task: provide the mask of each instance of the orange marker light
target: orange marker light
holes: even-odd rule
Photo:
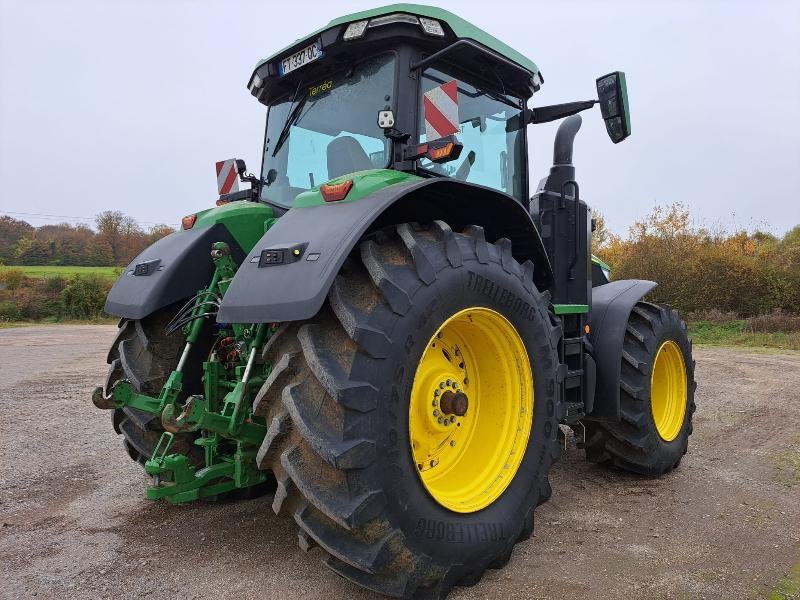
[[[343,182],[334,184],[324,184],[320,186],[320,191],[325,202],[331,202],[343,200],[347,195],[353,186],[353,180],[347,180]]]
[[[182,228],[185,230],[191,229],[195,224],[197,217],[196,213],[191,215],[183,216],[182,221]]]
[[[436,148],[429,148],[427,152],[428,157],[434,162],[443,160],[450,157],[453,152],[455,145],[453,142],[449,142],[442,147]]]

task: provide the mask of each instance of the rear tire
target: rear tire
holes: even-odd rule
[[[691,342],[688,337],[685,323],[674,309],[639,301],[630,314],[623,345],[620,385],[620,421],[615,423],[587,422],[586,455],[588,460],[598,463],[609,463],[622,469],[646,476],[659,476],[677,467],[687,450],[689,437],[692,432],[692,416],[695,410],[694,394],[696,387]],[[675,365],[681,365],[684,377],[677,373],[667,384],[686,392],[680,404],[675,406],[672,420],[665,418],[659,410],[659,390],[664,391],[665,382],[661,380],[659,374],[664,375],[662,366],[657,371],[657,377],[652,377],[654,366],[662,348],[672,349],[675,356]],[[653,381],[662,381],[656,385],[654,413]]]
[[[453,586],[477,584],[486,568],[499,568],[508,561],[515,543],[532,535],[534,507],[550,498],[549,468],[557,453],[557,342],[561,331],[549,320],[548,299],[533,286],[531,264],[520,265],[513,259],[509,240],[486,243],[481,227],[470,227],[459,235],[441,221],[426,228],[405,224],[367,239],[343,266],[320,313],[309,322],[284,324],[265,345],[264,358],[274,369],[254,400],[255,414],[265,417],[269,428],[257,457],[260,468],[272,470],[279,484],[272,507],[277,514],[291,515],[299,526],[300,547],[321,546],[327,555],[324,564],[340,575],[374,591],[395,597],[445,596]],[[411,452],[409,402],[417,366],[434,335],[446,320],[467,307],[490,308],[512,324],[524,343],[533,373],[534,395],[532,428],[518,470],[498,498],[476,512],[454,512],[444,507],[425,488]]]
[[[107,356],[109,368],[104,385],[104,393],[108,394],[115,382],[124,379],[128,380],[137,392],[155,396],[159,394],[168,376],[177,365],[185,344],[184,336],[179,331],[169,336],[165,332],[165,327],[179,306],[173,305],[162,309],[140,320],[121,320],[119,330]],[[112,426],[116,433],[122,435],[124,447],[131,459],[142,465],[149,459],[163,431],[159,417],[130,407],[112,410]],[[203,335],[191,351],[184,370],[183,389],[180,400],[193,393],[202,393],[202,363],[209,354],[213,338],[205,326]],[[185,433],[175,435],[172,448],[175,452],[188,455],[191,463],[199,466],[203,464],[203,450],[192,443],[198,434]]]

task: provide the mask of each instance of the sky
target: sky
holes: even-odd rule
[[[260,168],[265,110],[249,93],[245,86],[256,62],[339,16],[379,5],[366,0],[261,2],[150,0],[84,1],[0,0],[0,211],[37,225],[62,221],[91,223],[96,212],[115,208],[133,216],[145,227],[160,223],[178,225],[182,216],[213,205],[217,197],[214,163],[224,158],[243,157],[252,171]],[[533,106],[593,98],[595,78],[616,69],[626,71],[632,118],[632,137],[616,146],[608,140],[598,108],[583,113],[584,125],[576,140],[574,158],[583,199],[604,215],[610,230],[622,234],[656,205],[683,202],[700,226],[767,230],[780,235],[800,222],[800,1],[668,1],[664,2],[575,1],[541,2],[447,0],[436,3],[475,23],[537,62],[546,81],[529,105]],[[531,182],[537,182],[550,168],[556,124],[529,126]]]

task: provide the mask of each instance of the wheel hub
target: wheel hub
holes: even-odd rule
[[[442,413],[445,415],[455,415],[460,417],[466,415],[468,407],[468,398],[466,394],[460,391],[454,392],[447,390],[442,394],[440,404]]]

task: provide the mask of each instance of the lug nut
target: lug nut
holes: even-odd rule
[[[444,389],[445,385],[443,382],[439,384],[439,388],[442,389]]]
[[[451,386],[452,385],[452,381],[451,379],[447,379],[446,384],[447,386]]]
[[[454,389],[458,389],[459,385],[457,381],[454,381],[453,383],[453,387]]]
[[[454,423],[455,421],[456,420],[454,415],[451,415],[449,421],[450,423]]]
[[[450,442],[450,446],[453,447],[457,444],[456,443],[455,440],[451,440]]]
[[[440,411],[437,409],[433,411],[433,416],[437,417],[440,416]]]
[[[434,391],[434,396],[437,397],[439,396],[441,392],[438,389]]]
[[[438,400],[434,399],[432,402],[432,406],[434,407],[438,406]]]
[[[440,416],[437,420],[437,421],[440,425],[443,424],[444,424],[444,419],[441,417]]]

